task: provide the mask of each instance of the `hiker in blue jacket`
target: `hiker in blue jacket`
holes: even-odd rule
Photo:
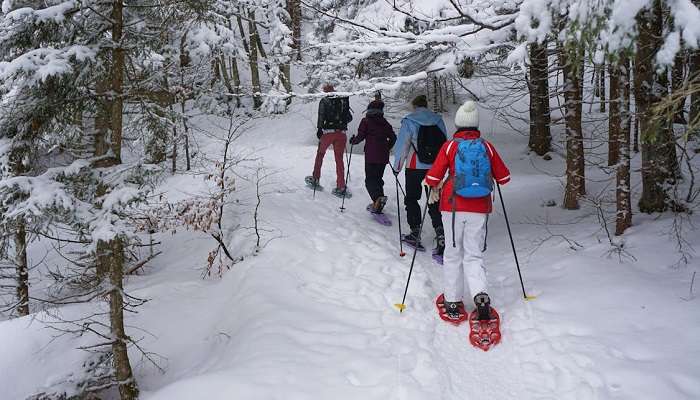
[[[427,109],[427,99],[425,95],[419,95],[411,103],[413,111],[402,119],[401,126],[395,146],[396,151],[393,171],[396,176],[405,165],[405,205],[408,223],[411,232],[403,238],[406,243],[419,249],[425,250],[420,241],[419,229],[421,222],[421,210],[419,205],[422,189],[421,183],[430,169],[441,146],[446,140],[446,129],[442,116]],[[432,224],[436,234],[437,245],[433,252],[436,255],[442,256],[444,251],[444,230],[440,211],[437,204],[431,204],[428,209]]]

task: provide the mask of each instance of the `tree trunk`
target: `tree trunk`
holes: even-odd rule
[[[697,135],[698,129],[700,126],[700,90],[696,90],[691,94],[690,101],[690,110],[688,120],[689,126],[692,127],[694,134]],[[700,85],[700,50],[692,50],[690,58],[689,73],[689,82],[695,86]]]
[[[178,135],[177,128],[174,122],[176,121],[173,121],[172,131],[173,135],[173,144],[171,158],[172,156],[172,167],[171,165],[172,170],[172,174],[175,174],[177,169],[178,144]],[[172,111],[172,106],[171,109]]]
[[[690,135],[697,137],[700,130],[700,91],[694,90],[690,97],[690,107],[688,119],[689,127],[691,128]],[[695,49],[690,51],[690,56],[688,68],[688,81],[695,86],[700,85],[700,49]],[[700,8],[700,0],[692,0],[695,6]]]
[[[543,44],[532,44],[530,48],[530,57],[531,61],[529,89],[530,89],[530,129],[529,148],[542,157],[551,150],[550,116],[549,97],[548,68],[547,46],[544,42]]]
[[[620,66],[613,63],[609,64],[610,94],[609,121],[608,156],[608,166],[612,166],[618,164],[620,152],[619,147],[619,139],[621,127],[621,119],[620,112],[622,97],[621,99],[620,86]]]
[[[302,15],[302,9],[300,0],[287,0],[287,10],[289,14],[291,21],[290,20],[292,35],[292,47],[295,51],[297,60],[302,61],[301,52],[301,37]]]
[[[258,61],[258,47],[256,44],[259,39],[257,38],[258,34],[255,28],[255,12],[250,10],[248,14],[249,18],[248,20],[249,40],[249,64],[251,72],[251,78],[254,104],[254,108],[257,109],[262,105],[261,89],[259,72]]]
[[[125,332],[123,316],[123,274],[124,262],[123,245],[121,239],[116,238],[104,245],[104,249],[112,250],[109,257],[102,257],[102,260],[108,264],[105,269],[109,271],[110,284],[110,316],[111,334],[114,339],[112,350],[114,361],[115,377],[118,384],[121,400],[134,400],[138,398],[139,392],[131,368],[127,350],[127,337]],[[121,164],[121,149],[123,118],[123,102],[122,98],[125,62],[125,54],[122,46],[124,21],[123,17],[124,5],[122,1],[113,1],[112,14],[112,39],[116,45],[112,52],[111,90],[113,94],[111,111],[111,125],[112,135],[111,148],[114,153],[114,164]]]
[[[125,53],[121,43],[123,39],[123,1],[118,0],[113,2],[112,17],[112,40],[116,46],[112,51],[111,96],[113,96],[111,100],[111,138],[110,145],[114,159],[114,165],[121,164],[121,154],[123,123],[123,87],[125,63]]]
[[[600,105],[600,112],[605,114],[606,110],[606,67],[604,62],[600,67],[599,71],[598,80],[599,93]]]
[[[582,82],[582,65],[580,61],[571,59],[562,45],[560,49],[560,61],[563,69],[564,81],[566,136],[567,159],[566,166],[566,184],[564,200],[564,209],[579,209],[578,198],[585,193],[585,173],[583,141],[581,120],[582,116],[581,88]]]
[[[26,229],[26,223],[24,217],[19,217],[14,224],[14,231],[12,235],[14,243],[14,248],[13,263],[15,267],[16,275],[16,296],[17,304],[16,311],[19,316],[24,316],[29,315],[29,282],[27,252]],[[9,168],[11,175],[17,177],[26,174],[28,169],[23,162],[28,155],[29,151],[29,147],[21,145],[11,150],[9,156]],[[21,196],[17,195],[15,199],[20,200]]]
[[[640,149],[639,148],[639,140],[640,124],[639,122],[641,117],[637,110],[639,110],[635,100],[634,124],[632,133],[633,137],[633,149],[634,153],[639,153]],[[636,77],[635,80],[636,83]]]
[[[108,255],[102,259],[108,264],[104,267],[108,268],[111,289],[110,292],[110,319],[111,333],[114,340],[112,344],[112,349],[116,379],[118,383],[121,400],[134,400],[138,398],[139,391],[130,365],[127,346],[129,339],[125,331],[123,309],[124,311],[123,285],[124,251],[122,241],[116,238],[108,242],[101,242],[105,249],[108,249]]]
[[[674,63],[672,69],[671,78],[672,94],[679,96],[679,99],[675,106],[674,123],[681,124],[688,124],[685,118],[684,109],[686,97],[682,93],[685,89],[685,64],[686,54],[682,40],[681,42],[681,48],[676,55],[674,59]]]
[[[617,88],[615,92],[619,93],[620,101],[615,101],[619,107],[619,118],[621,125],[618,138],[619,148],[619,160],[617,168],[616,185],[616,226],[615,235],[621,235],[631,226],[632,220],[631,197],[630,162],[630,77],[629,58],[622,56],[614,68],[619,79],[616,84]],[[611,111],[612,113],[613,88],[612,69],[611,72],[610,86],[611,92]]]
[[[233,81],[234,87],[234,91],[236,104],[236,108],[239,108],[241,105],[240,98],[241,82],[240,78],[240,74],[236,58],[231,58],[229,59],[231,66],[231,77]]]
[[[667,207],[667,193],[663,188],[670,171],[666,163],[668,159],[664,154],[664,143],[668,128],[664,118],[655,119],[651,108],[661,101],[662,95],[660,77],[655,72],[654,61],[657,53],[661,46],[662,28],[662,6],[660,0],[654,0],[652,7],[642,10],[637,16],[637,20],[639,33],[635,66],[635,94],[637,114],[640,120],[642,160],[642,195],[639,203],[640,211],[649,213],[665,211]]]
[[[94,163],[96,167],[102,167],[110,165],[114,162],[106,157],[109,152],[109,144],[108,135],[110,134],[111,104],[107,94],[109,92],[111,83],[108,78],[97,81],[96,88],[98,98],[94,123],[94,156],[99,159]]]
[[[224,55],[221,55],[217,62],[217,72],[221,77],[228,92],[226,96],[229,102],[235,98],[238,99],[237,91],[232,84],[232,80],[229,74],[228,66]]]
[[[438,86],[437,77],[433,76],[430,80],[431,84],[431,91],[432,95],[428,102],[431,104],[431,110],[437,113],[441,112],[439,108],[439,104],[438,100],[439,92]]]
[[[16,290],[18,306],[17,307],[17,312],[19,316],[24,316],[29,315],[29,279],[27,255],[26,226],[24,220],[17,222],[16,231],[14,234],[15,260],[14,259],[17,277],[17,286]]]

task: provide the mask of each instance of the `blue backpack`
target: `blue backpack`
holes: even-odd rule
[[[455,158],[454,188],[453,193],[464,198],[478,198],[487,196],[491,194],[493,190],[493,180],[491,168],[491,164],[486,145],[483,139],[479,138],[477,139],[455,139],[458,144],[458,148]]]

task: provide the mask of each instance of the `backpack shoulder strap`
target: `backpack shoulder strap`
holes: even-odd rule
[[[493,157],[494,153],[494,149],[492,145],[484,139],[483,138],[479,138],[480,142],[482,143],[486,150],[489,156],[489,157]]]

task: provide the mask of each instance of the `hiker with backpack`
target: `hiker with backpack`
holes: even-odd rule
[[[372,202],[368,207],[369,211],[376,214],[381,214],[387,200],[384,191],[384,182],[383,177],[386,166],[389,162],[389,153],[397,138],[391,126],[385,118],[383,113],[384,103],[380,100],[374,100],[368,104],[365,117],[360,123],[357,135],[351,137],[350,144],[355,145],[365,141],[365,185]]]
[[[458,321],[465,317],[463,299],[467,286],[476,306],[477,312],[480,320],[490,319],[490,299],[487,293],[487,284],[482,253],[486,248],[486,237],[488,216],[492,211],[492,199],[493,181],[500,185],[510,182],[510,172],[491,143],[481,138],[477,105],[472,101],[467,101],[458,110],[455,116],[456,131],[453,138],[442,146],[432,167],[428,172],[423,184],[427,188],[431,189],[429,203],[438,204],[446,230],[448,244],[443,257],[444,304],[448,318]],[[443,182],[443,177],[449,171],[448,178]]]
[[[426,95],[419,95],[411,103],[413,111],[401,120],[401,126],[396,144],[395,161],[393,167],[393,171],[396,177],[405,165],[405,197],[404,201],[410,233],[403,237],[403,242],[422,251],[426,250],[420,241],[421,211],[419,204],[422,190],[421,184],[432,165],[441,146],[446,140],[446,128],[441,116],[429,110]],[[442,256],[445,247],[444,238],[444,232],[442,218],[437,204],[431,204],[428,209],[432,224],[436,235],[437,245],[433,251],[433,256]]]
[[[348,195],[344,174],[345,170],[343,156],[346,147],[347,137],[346,133],[348,123],[352,121],[352,115],[350,111],[349,100],[348,96],[329,96],[321,99],[318,109],[317,134],[319,141],[312,175],[305,178],[306,184],[315,189],[321,189],[320,182],[320,174],[324,156],[328,148],[332,145],[335,158],[336,170],[336,187],[332,193],[340,198]],[[335,92],[334,87],[330,84],[326,84],[323,88],[324,93],[331,93]]]

